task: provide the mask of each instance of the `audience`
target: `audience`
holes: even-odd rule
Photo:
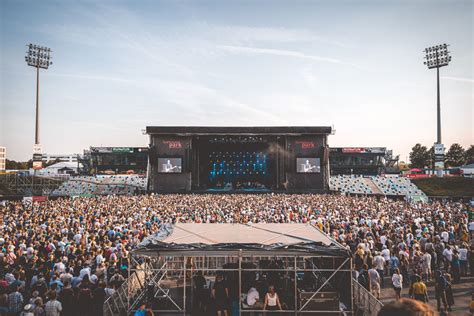
[[[439,308],[450,309],[453,303],[451,284],[459,281],[472,271],[472,249],[468,250],[468,205],[460,202],[444,201],[410,204],[405,201],[371,197],[358,197],[339,195],[286,194],[170,195],[152,195],[137,196],[115,195],[58,199],[32,203],[13,201],[0,204],[0,313],[46,315],[101,315],[103,302],[124,282],[127,273],[128,255],[145,237],[158,231],[164,223],[309,223],[318,227],[354,253],[355,271],[362,272],[367,271],[367,285],[377,295],[385,277],[391,278],[394,286],[407,287],[414,276],[436,281],[436,296]],[[260,303],[268,309],[281,308],[278,293],[270,291],[261,301],[250,295],[253,303]],[[223,285],[214,286],[214,294],[222,301],[229,296],[229,289]],[[221,315],[225,315],[224,302],[220,302]]]

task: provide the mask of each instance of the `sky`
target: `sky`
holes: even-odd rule
[[[40,72],[40,141],[45,153],[80,153],[91,146],[147,146],[148,140],[142,129],[150,125],[219,126],[334,126],[335,134],[329,137],[329,146],[380,146],[392,149],[404,161],[415,142],[430,147],[436,140],[436,69],[429,70],[423,65],[424,47],[449,43],[453,62],[440,70],[443,143],[447,146],[456,142],[466,147],[474,143],[473,130],[474,77],[473,60],[473,1],[154,1],[70,1],[0,0],[0,146],[7,147],[7,159],[26,160],[31,158],[34,136],[36,72],[23,61],[27,43],[51,47],[54,64]]]

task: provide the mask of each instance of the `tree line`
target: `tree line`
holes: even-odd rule
[[[33,160],[31,159],[27,161],[22,162],[13,160],[6,159],[6,169],[9,170],[24,170],[32,168],[33,164]],[[47,167],[56,163],[60,162],[60,159],[55,159],[57,160],[53,160],[46,162],[43,161],[43,167]]]
[[[454,142],[450,147],[448,151],[445,156],[445,167],[459,167],[468,164],[474,163],[474,145],[471,145],[468,149],[464,149],[460,144]],[[410,165],[411,168],[434,168],[435,159],[434,150],[434,145],[428,151],[427,147],[417,143],[411,150],[409,155]]]

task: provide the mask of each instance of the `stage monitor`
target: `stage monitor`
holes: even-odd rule
[[[181,173],[182,171],[182,159],[180,158],[158,158],[158,172],[161,173]]]
[[[296,158],[296,167],[297,173],[320,173],[320,158],[311,158],[307,157],[309,158]]]

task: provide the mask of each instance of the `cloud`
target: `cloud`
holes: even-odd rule
[[[110,76],[90,75],[73,74],[61,73],[49,73],[45,76],[60,77],[77,79],[86,80],[94,80],[118,82],[130,83],[134,83],[137,81],[123,78]]]
[[[252,55],[270,55],[284,57],[289,57],[293,58],[309,60],[319,62],[323,62],[343,65],[347,65],[358,69],[363,70],[362,68],[356,65],[349,63],[343,61],[338,59],[306,54],[301,52],[289,50],[268,48],[263,48],[243,46],[223,45],[217,45],[217,48],[230,53],[238,54],[240,53]]]
[[[308,55],[300,52],[288,50],[261,48],[241,46],[223,45],[218,45],[217,47],[223,50],[233,53],[259,54],[292,57],[297,58],[308,59],[316,61],[320,61],[334,63],[342,63],[339,59],[328,58],[312,55]]]
[[[205,37],[218,42],[222,42],[222,40],[229,42],[241,44],[246,43],[265,42],[286,43],[303,42],[307,43],[312,42],[318,42],[341,47],[348,47],[344,44],[336,40],[326,38],[315,34],[309,30],[300,28],[254,26],[230,25],[224,25],[210,24],[206,22],[199,22],[194,24],[190,24],[191,30],[189,31],[197,32]]]
[[[469,83],[473,84],[474,83],[474,79],[469,78],[455,77],[444,76],[440,78],[446,80],[457,81],[462,82]]]

